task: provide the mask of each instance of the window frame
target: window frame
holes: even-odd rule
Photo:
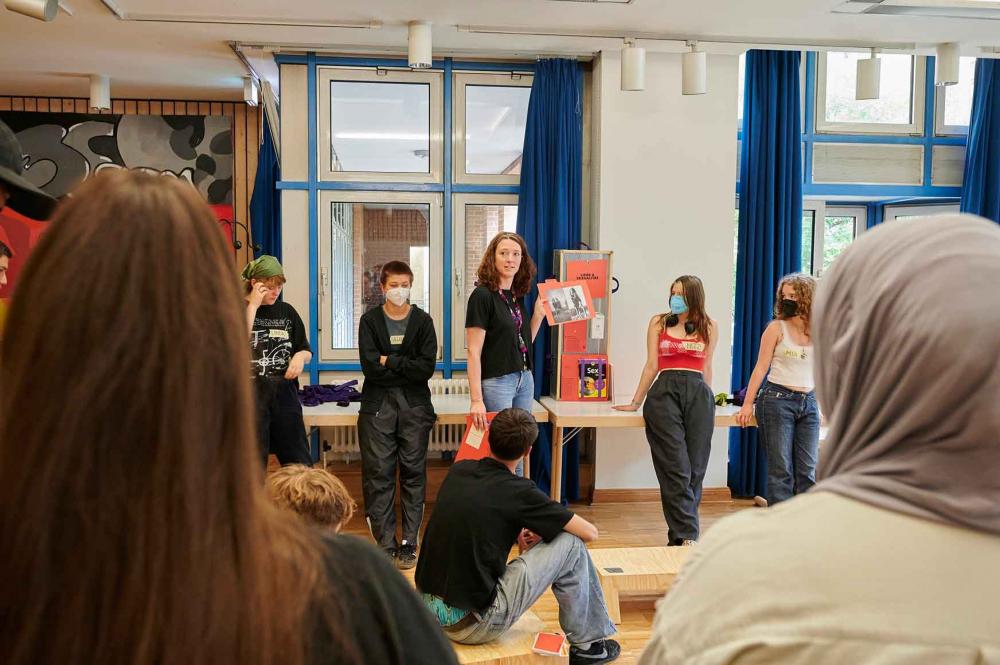
[[[821,51],[816,56],[815,109],[814,114],[815,132],[821,134],[863,134],[886,135],[922,135],[924,130],[924,92],[926,76],[926,60],[924,56],[911,55],[911,91],[910,95],[911,115],[911,122],[906,124],[882,123],[860,123],[827,121],[825,117],[826,104],[827,52]]]
[[[896,205],[886,205],[884,208],[883,219],[883,223],[895,221],[900,216],[930,216],[942,214],[956,214],[960,212],[959,204],[935,203],[937,204],[918,204]]]
[[[967,137],[970,128],[969,125],[949,125],[944,122],[948,91],[954,86],[935,86],[935,136],[954,136]],[[964,60],[969,59],[975,61],[975,57],[961,57],[960,60]],[[973,69],[973,87],[975,74]],[[970,114],[970,125],[971,123],[971,112]]]
[[[317,179],[321,182],[365,182],[426,184],[443,182],[444,124],[443,93],[443,72],[438,70],[416,71],[403,68],[365,68],[330,66],[317,66],[317,142],[315,158],[317,162]],[[429,140],[428,172],[332,171],[328,152],[332,145],[330,118],[331,108],[330,83],[339,81],[370,83],[426,84],[428,88],[429,114],[428,120]]]
[[[429,246],[428,263],[430,267],[443,265],[444,247],[443,196],[440,192],[423,192],[322,190],[318,192],[317,201],[318,238],[317,249],[318,284],[317,299],[318,333],[316,354],[320,362],[358,362],[358,348],[334,349],[330,347],[330,333],[327,322],[334,308],[330,278],[333,266],[328,249],[332,240],[330,212],[330,205],[334,203],[405,204],[428,205],[430,213]],[[429,274],[429,286],[430,312],[438,338],[437,360],[441,359],[443,351],[444,291],[444,278],[442,271],[430,269]]]
[[[520,185],[520,174],[471,174],[466,172],[466,132],[467,122],[466,115],[467,87],[472,86],[505,87],[532,87],[534,75],[522,72],[496,73],[456,72],[453,76],[453,125],[452,142],[453,164],[452,168],[453,182],[463,184]]]
[[[825,270],[822,266],[825,248],[826,218],[841,216],[854,218],[854,230],[852,238],[853,243],[867,228],[867,207],[863,205],[857,205],[849,203],[838,203],[826,202],[824,206],[824,211],[821,223],[814,220],[814,238],[819,236],[818,253],[814,253],[813,275],[820,278]],[[814,242],[814,248],[818,245]]]
[[[453,224],[452,263],[453,273],[450,277],[452,283],[452,361],[457,362],[467,361],[468,356],[465,341],[465,324],[467,301],[465,294],[465,286],[469,279],[475,279],[475,275],[465,275],[466,251],[465,247],[466,231],[466,205],[510,205],[519,206],[519,195],[513,194],[459,193],[453,195],[452,214]]]

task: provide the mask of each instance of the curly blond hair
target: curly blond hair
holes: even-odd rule
[[[786,275],[779,281],[774,301],[774,318],[779,321],[785,318],[781,311],[782,290],[785,285],[791,285],[798,299],[798,307],[797,314],[803,321],[806,335],[811,336],[811,310],[817,281],[813,276],[801,272]]]
[[[281,507],[289,509],[303,517],[309,523],[338,530],[352,518],[356,505],[346,487],[340,479],[323,469],[308,467],[304,465],[288,465],[269,475],[268,480],[269,493],[273,501]]]

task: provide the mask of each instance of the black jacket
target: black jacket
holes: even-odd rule
[[[434,374],[438,348],[437,339],[432,319],[427,313],[416,306],[412,306],[402,346],[396,354],[392,353],[382,307],[374,307],[360,318],[358,338],[360,361],[365,378],[362,390],[361,413],[373,414],[378,411],[387,388],[402,387],[410,406],[431,405],[431,397],[428,381]],[[388,357],[384,367],[378,362],[381,356]]]

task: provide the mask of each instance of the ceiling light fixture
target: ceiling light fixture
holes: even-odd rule
[[[59,8],[59,4],[58,0],[3,0],[3,3],[7,10],[47,22],[54,20]]]
[[[700,95],[707,93],[707,53],[698,50],[698,42],[688,40],[687,45],[691,50],[682,54],[682,95]]]
[[[422,21],[410,21],[408,25],[408,64],[411,69],[425,69],[432,67],[432,28],[431,23]]]
[[[640,91],[645,89],[645,49],[635,45],[635,40],[626,38],[621,53],[621,71],[620,90],[625,91]]]
[[[880,72],[881,60],[877,57],[878,49],[872,48],[871,53],[869,58],[859,59],[856,66],[856,100],[874,100],[879,99],[880,93]]]
[[[245,76],[243,79],[243,98],[245,103],[249,106],[254,107],[258,105],[258,91],[252,76]]]
[[[102,111],[111,109],[110,92],[110,81],[107,75],[92,74],[90,78],[89,108],[92,110]]]
[[[960,52],[959,43],[941,43],[937,47],[935,66],[935,86],[948,86],[957,84],[959,82],[960,60]]]

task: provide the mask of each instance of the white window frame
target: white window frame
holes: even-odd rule
[[[519,185],[521,175],[507,174],[470,174],[466,172],[466,90],[468,86],[513,87],[532,87],[533,75],[527,73],[512,72],[503,74],[454,73],[453,118],[453,181],[462,184],[490,184]]]
[[[824,256],[825,242],[825,221],[828,216],[847,216],[855,218],[854,231],[852,242],[858,238],[867,228],[867,206],[845,205],[825,203],[822,219],[814,220],[814,236],[819,238],[818,243],[814,243],[814,249],[813,275],[820,278],[823,274],[822,261]],[[814,251],[818,248],[818,253]]]
[[[953,204],[901,205],[888,205],[884,207],[883,222],[895,221],[898,216],[926,216],[955,213],[959,212],[959,204]]]
[[[922,56],[912,56],[911,99],[911,122],[907,124],[877,123],[830,122],[825,119],[827,64],[827,52],[820,52],[817,58],[815,120],[816,133],[900,135],[922,135],[924,119],[924,94],[926,70],[926,58]]]
[[[816,275],[817,265],[821,265],[823,246],[823,239],[821,222],[825,220],[826,202],[823,200],[816,200],[808,199],[803,201],[803,212],[811,211],[813,214],[813,222],[812,235],[813,239],[810,274]]]
[[[969,131],[969,125],[950,125],[944,124],[945,113],[946,97],[951,86],[936,86],[935,95],[935,135],[940,136],[967,136]],[[976,58],[968,58],[974,60]]]
[[[330,208],[332,203],[409,204],[429,205],[430,214],[429,243],[429,266],[439,266],[443,264],[443,215],[442,194],[429,192],[351,191],[324,190],[318,193],[318,219],[319,225],[317,298],[318,302],[319,337],[317,341],[319,362],[358,361],[358,351],[356,347],[352,349],[330,349],[330,331],[326,329],[328,319],[334,305],[331,301],[332,290],[330,282],[334,267],[330,258],[331,230]],[[430,307],[439,343],[437,359],[441,359],[443,344],[443,271],[431,269],[429,274]]]
[[[469,280],[476,280],[476,275],[465,275],[466,252],[465,248],[466,228],[466,205],[519,205],[519,197],[514,194],[453,194],[452,216],[453,220],[453,258],[452,293],[453,297],[452,308],[452,356],[455,361],[467,360],[467,352],[465,340],[465,324],[467,301],[465,295],[465,286]]]
[[[317,72],[317,162],[318,166],[317,177],[321,181],[376,182],[437,183],[442,182],[443,166],[443,73],[435,70],[416,72],[406,69],[367,68],[359,69],[336,67],[318,67]],[[334,171],[330,164],[331,135],[330,118],[330,83],[337,81],[376,83],[428,84],[429,114],[429,172],[404,172]]]

